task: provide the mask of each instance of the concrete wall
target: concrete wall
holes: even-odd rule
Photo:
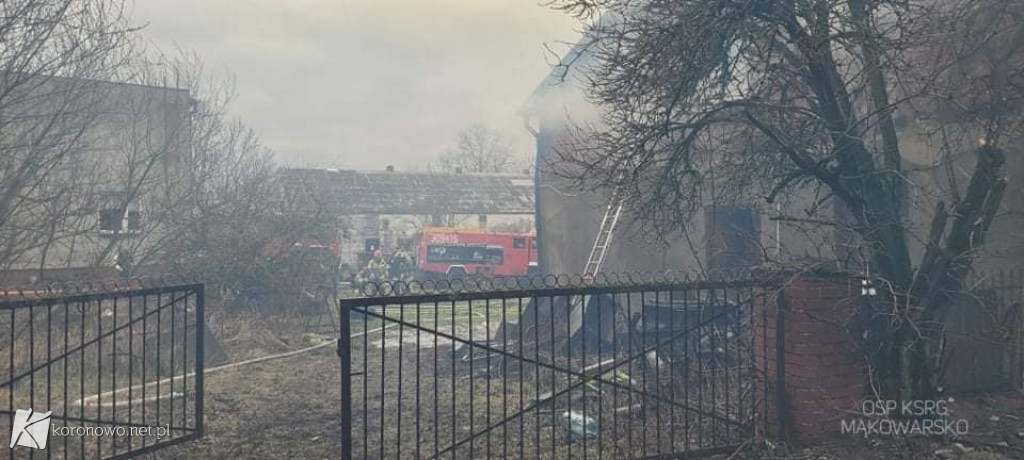
[[[32,87],[32,94],[39,96],[27,104],[23,114],[27,119],[34,115],[52,116],[70,98],[75,100],[76,118],[61,118],[67,129],[81,131],[63,164],[49,178],[56,182],[76,181],[74,196],[70,199],[67,211],[71,216],[59,232],[65,236],[49,245],[29,252],[19,259],[7,261],[6,268],[21,269],[110,266],[115,255],[123,248],[137,254],[146,253],[149,242],[159,238],[161,229],[157,222],[158,198],[172,196],[174,188],[188,186],[186,170],[191,163],[191,116],[193,103],[187,90],[161,87],[54,78],[45,84]],[[99,212],[115,203],[127,202],[125,191],[137,191],[127,208],[141,212],[141,228],[137,234],[107,235],[99,232]]]
[[[750,203],[745,206],[727,206],[720,203],[716,209],[710,202],[689,219],[686,230],[663,236],[654,235],[631,215],[630,203],[626,202],[602,271],[609,272],[663,271],[694,272],[706,270],[748,268],[767,262],[788,266],[804,263],[835,265],[835,260],[842,260],[849,266],[863,266],[863,260],[856,237],[849,229],[825,224],[842,218],[844,210],[831,203],[815,206],[822,195],[810,187],[780,196],[776,204]],[[538,234],[541,241],[541,266],[548,273],[578,273],[583,270],[608,204],[609,192],[579,191],[552,171],[552,163],[546,159],[555,157],[555,150],[566,134],[564,118],[541,119],[537,137],[537,179]],[[746,265],[733,256],[728,263],[717,257],[722,229],[729,226],[729,210],[743,208],[755,214],[750,230],[741,231],[750,241],[746,243],[749,255]],[[706,234],[709,228],[719,230],[714,234]],[[779,220],[780,216],[798,220]],[[709,224],[713,217],[717,225]]]
[[[538,232],[540,243],[541,270],[547,273],[582,273],[608,205],[608,193],[574,191],[567,182],[553,174],[546,159],[552,157],[555,146],[563,134],[564,124],[557,120],[542,120],[539,130],[537,164],[538,176]],[[666,270],[684,271],[697,269],[703,247],[703,225],[695,225],[690,236],[694,244],[691,248],[683,237],[663,242],[643,233],[643,229],[631,222],[628,202],[608,252],[602,272],[628,272]]]

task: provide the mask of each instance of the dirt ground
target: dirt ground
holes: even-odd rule
[[[289,358],[252,364],[245,367],[212,374],[206,379],[206,436],[201,440],[169,448],[156,456],[162,459],[208,459],[265,458],[333,459],[338,457],[339,431],[340,369],[334,346],[329,346]]]
[[[206,434],[204,439],[160,450],[154,457],[161,459],[261,459],[272,458],[337,459],[340,446],[339,403],[340,397],[340,367],[333,343],[321,348],[281,359],[262,362],[209,374],[206,379]],[[810,449],[750,442],[737,451],[710,457],[719,460],[767,460],[772,459],[813,460],[926,459],[1004,460],[1024,458],[1024,396],[1015,394],[956,398],[949,405],[951,417],[969,420],[969,434],[960,439],[858,437],[838,434],[834,444]],[[233,361],[303,348],[311,344],[310,337],[301,330],[268,332],[254,328],[227,339],[225,346]],[[329,331],[320,337],[333,338]]]
[[[338,412],[340,385],[338,360],[331,345],[321,349],[281,360],[254,364],[245,368],[213,374],[207,379],[206,437],[202,440],[170,448],[156,456],[162,459],[204,458],[209,459],[261,458],[337,459],[340,442]],[[840,460],[962,458],[966,460],[1003,460],[1024,458],[1024,440],[1019,434],[1024,434],[1024,396],[997,396],[965,399],[949,405],[952,416],[970,419],[970,434],[963,439],[952,441],[921,438],[894,439],[886,438],[861,439],[843,436],[835,445],[811,449],[793,448],[788,451],[759,444],[748,444],[742,451],[712,457],[721,460],[771,459]],[[944,457],[935,453],[949,448],[955,442],[961,442],[969,452],[962,455]]]

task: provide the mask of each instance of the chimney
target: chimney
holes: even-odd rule
[[[386,171],[389,172],[394,172],[395,170],[393,165],[387,165],[386,167]]]

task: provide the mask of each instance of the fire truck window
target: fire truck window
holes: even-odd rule
[[[503,248],[499,247],[487,247],[485,251],[486,251],[486,255],[487,261],[496,265],[500,265],[503,264]]]
[[[446,245],[428,245],[427,250],[427,263],[486,263],[503,264],[503,248],[496,246],[488,247],[482,246]]]
[[[427,262],[443,262],[447,260],[448,254],[448,247],[441,245],[429,245],[427,249]]]
[[[513,248],[516,249],[525,249],[526,247],[526,239],[524,238],[514,238],[513,243]]]
[[[466,247],[459,245],[429,245],[427,248],[427,263],[459,263],[469,261],[469,255]]]

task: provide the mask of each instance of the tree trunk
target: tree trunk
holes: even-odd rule
[[[896,349],[900,350],[901,398],[906,399],[929,400],[936,398],[938,382],[938,370],[947,309],[955,293],[963,291],[974,257],[973,251],[982,246],[992,221],[1001,203],[1006,184],[1003,174],[1004,155],[999,149],[983,147],[978,150],[978,162],[963,200],[954,207],[954,218],[943,247],[930,244],[907,297],[905,314],[896,318],[900,321],[896,334]],[[947,217],[940,205],[932,235],[936,241],[941,237],[939,223],[944,224]]]

